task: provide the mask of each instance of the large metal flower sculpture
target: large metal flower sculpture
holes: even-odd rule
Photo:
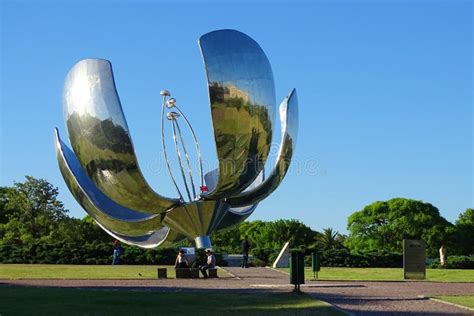
[[[102,59],[88,59],[78,62],[69,72],[65,81],[63,97],[64,112],[69,138],[73,151],[67,147],[55,129],[56,151],[60,169],[69,189],[80,204],[108,234],[126,243],[146,248],[172,244],[186,237],[194,239],[198,248],[211,247],[209,234],[213,231],[231,226],[244,220],[254,211],[258,203],[274,191],[282,181],[289,167],[297,136],[298,113],[296,91],[292,91],[282,102],[279,108],[282,138],[275,166],[264,179],[263,174],[264,166],[269,154],[274,126],[275,106],[275,96],[273,76],[270,64],[262,49],[255,41],[243,33],[233,30],[219,30],[202,35],[199,42],[206,70],[214,133],[219,164],[217,169],[203,174],[198,142],[189,121],[167,90],[162,91],[162,138],[163,151],[170,176],[178,192],[179,198],[169,198],[158,194],[150,188],[140,170],[115,85],[110,62]],[[179,187],[169,164],[163,129],[165,119],[170,120],[178,160],[184,187]],[[199,160],[200,186],[196,189],[191,166],[179,123],[182,118],[191,132]]]

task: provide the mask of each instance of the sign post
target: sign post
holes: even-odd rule
[[[425,248],[425,244],[423,240],[405,239],[403,241],[403,265],[404,279],[426,279],[426,265]]]

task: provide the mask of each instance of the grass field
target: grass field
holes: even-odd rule
[[[436,296],[438,297],[433,297],[435,298],[444,301],[468,307],[474,309],[474,296]]]
[[[110,265],[67,265],[27,264],[0,264],[0,279],[16,279],[47,278],[70,279],[137,279],[141,278],[150,279],[157,279],[157,267],[167,268],[167,274],[168,278],[175,278],[175,273],[174,266],[161,266],[139,265],[118,265],[114,266]],[[228,275],[224,270],[218,269],[218,276],[222,277]]]
[[[403,269],[399,268],[338,268],[322,267],[320,272],[318,274],[318,279],[323,280],[356,280],[379,281],[398,281],[403,280]],[[451,282],[474,282],[474,270],[437,269],[427,269],[427,276],[426,281]],[[313,273],[311,268],[305,268],[305,275],[306,279],[313,279]],[[283,269],[284,271],[288,271],[288,269]]]
[[[0,315],[7,315],[146,315],[160,315],[164,314],[175,315],[291,315],[345,315],[345,314],[305,294],[283,293],[257,293],[244,294],[207,292],[203,293],[191,292],[112,291],[104,290],[80,290],[76,289],[28,288],[5,286],[0,286]]]

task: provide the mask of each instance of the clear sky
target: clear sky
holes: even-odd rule
[[[260,205],[250,219],[273,220],[283,218],[297,218],[317,230],[329,226],[345,233],[348,215],[373,201],[401,197],[423,200],[437,206],[443,216],[453,222],[464,209],[473,206],[473,37],[473,6],[471,1],[391,1],[369,2],[331,1],[244,2],[150,1],[57,1],[1,1],[1,185],[12,185],[13,181],[23,181],[24,174],[45,178],[60,188],[60,197],[73,216],[82,217],[85,213],[69,193],[58,169],[53,146],[53,128],[57,126],[65,139],[66,133],[62,112],[62,87],[66,73],[79,60],[92,57],[109,59],[113,65],[117,87],[143,173],[154,189],[163,194],[174,196],[174,191],[164,169],[156,167],[160,155],[159,120],[159,91],[165,87],[172,92],[198,132],[204,156],[212,164],[215,154],[204,70],[197,44],[199,36],[213,30],[227,28],[240,30],[255,39],[265,51],[272,65],[276,84],[277,100],[281,100],[293,87],[297,88],[300,108],[299,135],[294,162],[282,185]]]

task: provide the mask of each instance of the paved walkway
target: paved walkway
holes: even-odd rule
[[[314,297],[330,303],[354,315],[474,315],[474,312],[454,306],[430,300],[419,296],[452,295],[474,295],[474,283],[401,282],[320,281],[319,281],[308,281],[302,287],[302,291],[307,293]],[[287,292],[292,290],[293,286],[289,284],[289,278],[288,274],[266,268],[253,268],[245,269],[227,267],[228,274],[220,272],[220,279],[163,279],[83,280],[39,279],[17,280],[0,280],[0,284],[49,287],[100,288],[122,288],[162,291],[182,290],[199,291],[209,290],[230,291],[234,292],[265,291]]]

